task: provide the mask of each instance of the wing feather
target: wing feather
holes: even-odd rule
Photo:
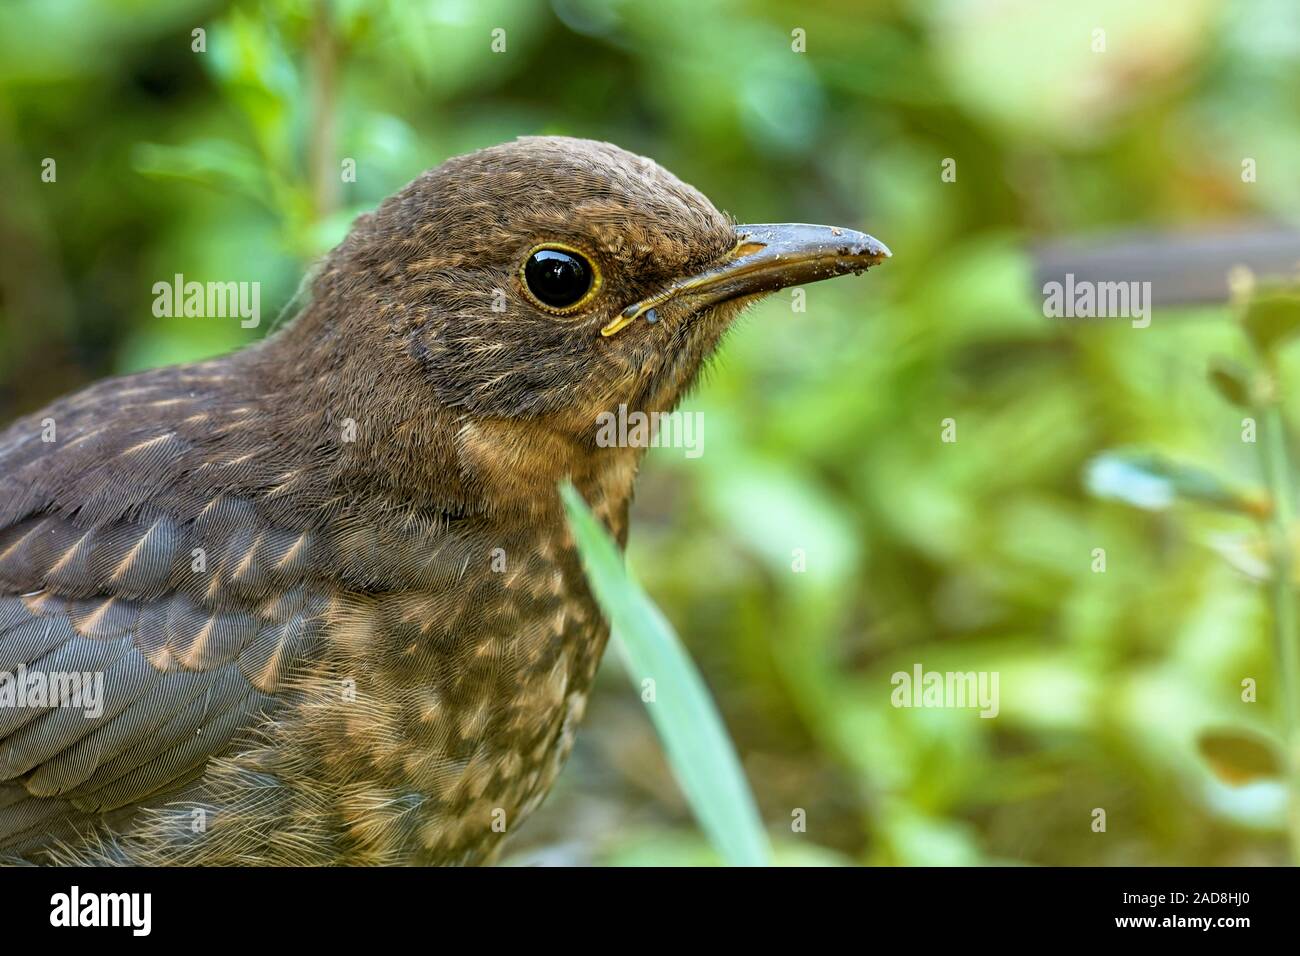
[[[27,701],[28,706],[0,706],[0,856],[28,854],[101,823],[116,825],[141,806],[171,799],[202,775],[212,757],[228,755],[284,704],[285,686],[318,644],[331,586],[318,577],[323,542],[277,493],[286,475],[300,474],[299,464],[282,445],[254,454],[229,447],[251,415],[247,403],[227,396],[220,362],[98,383],[0,431],[0,696],[6,677],[58,674],[90,674],[103,678],[101,709]],[[320,489],[302,488],[310,501],[327,501]],[[57,425],[57,436],[46,436],[45,421]]]

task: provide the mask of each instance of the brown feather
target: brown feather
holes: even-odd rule
[[[0,709],[0,854],[52,863],[483,863],[541,800],[566,757],[608,634],[583,579],[555,491],[559,479],[570,478],[621,542],[641,448],[598,448],[595,416],[625,403],[636,410],[669,410],[689,385],[740,307],[730,303],[695,316],[665,305],[661,321],[603,339],[598,330],[627,304],[730,253],[734,228],[703,196],[651,162],[604,143],[535,137],[447,161],[362,218],[314,274],[309,302],[293,323],[263,342],[220,359],[99,382],[0,432],[0,666],[101,672],[106,684],[103,715],[93,720],[67,708]],[[600,295],[582,315],[560,318],[537,307],[519,288],[520,262],[542,240],[585,249],[604,273]],[[56,441],[41,440],[47,419],[56,423]]]

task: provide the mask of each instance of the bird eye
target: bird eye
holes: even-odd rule
[[[599,273],[588,258],[578,250],[555,244],[535,248],[527,257],[522,270],[523,283],[531,296],[546,310],[561,314],[567,314],[575,311],[595,294],[600,282]]]

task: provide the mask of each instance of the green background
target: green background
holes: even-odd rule
[[[314,259],[344,235],[350,220],[443,158],[526,134],[558,133],[609,140],[658,160],[741,221],[822,221],[867,230],[891,245],[896,257],[867,277],[810,286],[803,314],[781,292],[744,318],[686,409],[705,412],[704,456],[652,450],[640,481],[629,560],[699,662],[733,736],[781,861],[859,864],[1246,864],[1284,861],[1284,788],[1266,772],[1243,786],[1216,777],[1196,743],[1209,727],[1275,728],[1280,711],[1264,602],[1255,584],[1207,547],[1248,529],[1245,519],[1180,511],[1145,513],[1088,497],[1082,477],[1089,458],[1114,445],[1147,445],[1253,483],[1256,452],[1240,438],[1242,414],[1206,386],[1209,358],[1245,351],[1229,305],[1157,311],[1152,324],[1045,319],[1032,282],[1032,244],[1049,238],[1106,241],[1118,232],[1192,234],[1209,224],[1295,220],[1300,212],[1300,14],[1291,0],[795,2],[456,0],[244,3],[9,0],[0,9],[0,413],[5,421],[97,377],[221,353],[264,335]],[[686,863],[712,860],[667,772],[642,702],[609,656],[574,756],[551,798],[511,844],[514,862]],[[180,272],[188,279],[261,282],[263,324],[253,331],[230,319],[154,318],[151,286]],[[891,707],[891,673],[926,669],[998,671],[1001,713]],[[1244,678],[1258,681],[1258,702],[1241,701]],[[356,182],[339,181],[342,159],[356,160]],[[43,159],[56,160],[57,181],[41,182]],[[946,418],[956,420],[957,442],[939,440]],[[206,53],[191,50],[194,28],[206,29]],[[1242,181],[1243,158],[1255,160],[1257,181]],[[1094,809],[1106,810],[1106,832],[1093,832]]]

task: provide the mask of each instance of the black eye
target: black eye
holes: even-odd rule
[[[577,251],[554,247],[545,247],[533,251],[524,265],[523,277],[529,292],[545,307],[555,310],[568,310],[584,301],[593,290],[593,286],[596,281],[596,272],[589,260]]]

